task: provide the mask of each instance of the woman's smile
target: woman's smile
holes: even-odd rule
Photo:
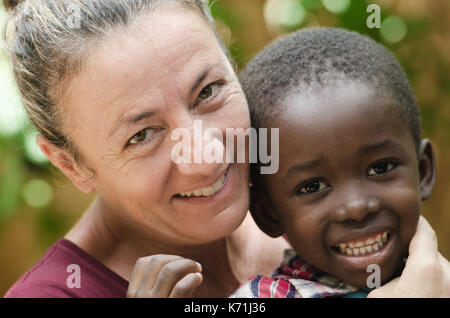
[[[227,174],[230,166],[228,166],[225,171],[219,178],[219,179],[212,184],[208,186],[202,187],[198,186],[196,189],[187,191],[185,192],[180,192],[179,194],[175,195],[177,198],[183,198],[187,199],[192,198],[211,197],[212,196],[221,190],[224,186],[227,179]]]
[[[231,204],[234,197],[238,195],[237,190],[239,189],[234,186],[239,180],[239,166],[235,164],[230,164],[226,170],[211,186],[201,188],[193,186],[197,189],[174,195],[172,199],[175,209],[179,211],[189,211],[193,209],[197,213],[201,213],[207,211],[214,211],[214,214],[224,210]],[[205,190],[210,195],[204,195]]]

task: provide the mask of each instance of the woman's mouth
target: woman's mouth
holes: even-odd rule
[[[363,256],[372,254],[377,252],[382,249],[389,239],[390,237],[390,232],[386,231],[381,233],[380,233],[367,237],[349,241],[335,245],[334,247],[340,254],[348,256]]]
[[[227,183],[228,173],[230,169],[231,164],[226,170],[223,175],[219,177],[216,182],[206,187],[196,189],[176,194],[175,197],[179,198],[180,199],[198,199],[212,197],[222,190],[226,184]]]
[[[230,172],[231,165],[229,165],[223,174],[212,184],[208,186],[187,191],[178,193],[174,197],[182,201],[187,203],[191,203],[207,201],[216,197],[220,196],[226,186],[227,186]]]
[[[193,196],[198,197],[205,196],[209,196],[213,195],[222,189],[225,183],[227,174],[226,171],[224,175],[223,175],[212,185],[211,186],[186,192],[179,193],[178,195],[182,197],[189,197]]]

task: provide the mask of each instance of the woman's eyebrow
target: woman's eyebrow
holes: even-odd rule
[[[121,117],[116,123],[113,128],[110,132],[108,136],[111,137],[116,134],[123,126],[127,126],[131,124],[134,124],[144,119],[147,119],[157,113],[156,111],[145,111],[136,115],[132,115],[128,117]],[[219,62],[212,64],[208,64],[196,78],[192,86],[191,85],[191,90],[190,94],[192,95],[195,91],[207,77],[213,68],[220,64]]]
[[[220,64],[220,62],[219,62],[212,64],[208,64],[199,75],[198,75],[191,88],[190,94],[192,95],[197,89],[205,79],[213,68]]]
[[[131,115],[127,117],[123,117],[119,119],[117,123],[115,124],[113,129],[109,132],[109,137],[111,137],[118,133],[119,130],[124,126],[128,126],[132,124],[135,124],[145,119],[147,119],[151,117],[157,113],[157,111],[151,111],[147,110],[140,113]]]

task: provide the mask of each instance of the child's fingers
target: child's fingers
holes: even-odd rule
[[[203,277],[201,273],[189,273],[179,281],[177,282],[169,296],[171,298],[187,298],[192,297],[192,295],[196,288],[202,283],[203,279]]]
[[[200,265],[196,262],[192,260],[188,259],[180,259],[175,261],[168,263],[162,267],[157,277],[152,289],[151,297],[168,297],[171,293],[175,285],[185,276],[190,273],[198,273],[202,270]]]
[[[146,257],[139,258],[136,263],[131,274],[127,293],[127,297],[139,297],[137,294],[139,290],[139,295],[141,295],[147,291],[151,291],[158,275],[161,270],[166,264],[183,258],[179,256],[159,254]]]

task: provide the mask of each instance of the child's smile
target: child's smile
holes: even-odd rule
[[[272,123],[271,128],[280,128],[280,170],[276,175],[263,175],[262,180],[266,193],[266,199],[259,198],[271,217],[264,224],[278,234],[283,231],[287,234],[294,249],[308,262],[346,282],[358,287],[366,287],[367,265],[380,264],[382,282],[388,281],[398,269],[408,250],[409,242],[415,231],[420,212],[421,193],[419,185],[420,178],[418,158],[412,134],[407,126],[399,116],[387,95],[377,92],[366,85],[354,82],[340,82],[338,86],[317,88],[313,94],[300,92],[292,93],[282,102],[281,113]]]
[[[344,243],[339,243],[331,246],[331,249],[336,252],[336,256],[348,270],[366,270],[368,265],[373,264],[381,264],[386,256],[387,258],[394,248],[395,232],[390,226],[380,226],[380,227],[372,225],[359,231],[349,231],[345,237],[355,236],[355,239],[350,239],[338,240],[340,241],[344,241]],[[381,230],[384,228],[389,230]]]

